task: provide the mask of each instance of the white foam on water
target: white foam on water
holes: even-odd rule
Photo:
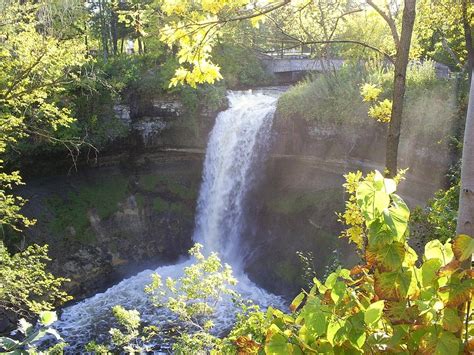
[[[193,240],[204,245],[204,253],[218,252],[221,258],[232,266],[238,282],[236,289],[245,299],[249,299],[265,308],[271,305],[281,306],[282,302],[281,298],[271,294],[255,285],[242,270],[245,251],[242,247],[241,235],[245,226],[246,199],[259,174],[261,165],[266,155],[277,97],[248,91],[246,92],[230,92],[228,96],[230,107],[218,115],[209,139],[204,165],[203,178],[199,196]],[[183,275],[183,268],[191,264],[193,260],[187,260],[178,264],[160,267],[155,270],[146,270],[121,282],[105,291],[64,309],[60,319],[54,326],[74,349],[90,340],[103,338],[111,325],[112,314],[111,308],[116,305],[121,305],[128,309],[140,310],[142,320],[148,323],[158,325],[171,318],[169,312],[153,307],[144,291],[144,287],[151,282],[151,273],[159,273],[164,280],[168,277],[177,278]],[[235,310],[231,302],[223,301],[217,308],[215,324],[217,333],[231,326],[235,316]]]

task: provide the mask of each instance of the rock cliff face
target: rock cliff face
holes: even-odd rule
[[[151,93],[145,97],[127,97],[123,103],[114,106],[113,111],[128,131],[128,135],[110,144],[94,159],[79,161],[78,170],[70,169],[71,162],[62,158],[48,157],[35,158],[42,167],[28,166],[25,171],[27,185],[17,192],[30,201],[24,210],[25,214],[37,219],[38,223],[21,235],[14,235],[11,247],[14,251],[28,243],[49,244],[49,253],[53,261],[49,268],[55,274],[70,278],[66,288],[77,300],[101,291],[122,279],[146,268],[174,262],[186,253],[192,245],[195,206],[201,178],[203,151],[218,111],[225,109],[226,101],[221,108],[212,110],[200,104],[191,112],[178,98],[171,96],[156,96]],[[165,151],[169,147],[199,147],[198,154]]]
[[[207,136],[211,129],[218,112],[223,110],[228,106],[225,100],[220,107],[212,110],[204,106],[198,105],[198,110],[189,111],[177,97],[151,97],[147,100],[132,101],[130,105],[115,105],[115,113],[125,122],[129,125],[131,141],[135,145],[145,150],[160,147],[198,147],[205,148],[207,141]]]
[[[335,213],[344,211],[343,175],[350,171],[360,170],[366,172],[376,169],[383,170],[385,155],[385,127],[375,122],[369,122],[363,127],[344,125],[319,125],[300,120],[284,121],[277,115],[274,121],[272,156],[267,165],[266,173],[252,203],[253,223],[247,233],[247,241],[252,251],[247,263],[247,270],[253,279],[273,292],[293,294],[310,281],[304,271],[308,265],[315,271],[317,276],[322,277],[337,263],[351,264],[357,261],[353,248],[345,241],[337,238],[342,228]],[[405,180],[399,187],[399,192],[411,207],[424,204],[445,182],[445,175],[451,163],[447,141],[439,141],[405,130],[400,147],[400,167],[410,167]],[[307,262],[302,262],[298,252],[306,258]]]
[[[275,141],[273,154],[282,157],[298,157],[315,166],[319,164],[332,166],[332,169],[342,173],[358,169],[364,171],[376,169],[383,171],[385,160],[386,125],[370,120],[362,125],[343,124],[319,124],[297,119],[286,121],[277,115],[275,119]],[[420,132],[412,121],[407,121],[402,129],[399,151],[399,169],[408,168],[406,182],[400,186],[401,194],[405,196],[412,205],[423,204],[441,187],[445,184],[445,175],[452,162],[452,158],[449,143],[450,130],[441,128],[441,133],[432,135]]]
[[[99,166],[82,170],[74,176],[60,176],[44,177],[30,181],[20,193],[30,200],[24,213],[38,219],[38,223],[26,232],[26,240],[42,244],[47,242],[53,262],[50,267],[54,273],[72,279],[65,287],[77,299],[89,296],[145,268],[174,262],[190,248],[194,222],[194,213],[197,193],[201,177],[202,155],[171,153],[147,154],[131,163],[127,160],[99,159]]]

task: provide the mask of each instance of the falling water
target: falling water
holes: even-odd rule
[[[203,244],[205,253],[218,252],[222,259],[233,267],[239,282],[236,290],[246,298],[254,301],[264,307],[273,304],[281,304],[281,300],[259,288],[249,280],[243,272],[242,262],[244,253],[240,237],[246,223],[245,204],[249,194],[260,172],[259,168],[266,154],[273,116],[275,110],[276,96],[259,93],[254,93],[250,92],[232,92],[228,95],[230,108],[219,114],[210,136],[205,158],[203,177],[197,209],[194,241]],[[150,274],[156,272],[164,278],[171,277],[176,278],[181,276],[183,268],[191,264],[191,259],[181,263],[152,270],[146,270],[113,286],[103,293],[98,294],[75,305],[66,308],[55,326],[63,335],[66,341],[74,347],[83,344],[87,340],[99,338],[110,328],[111,308],[119,304],[128,309],[136,309],[140,311],[143,321],[153,324],[158,324],[170,316],[165,312],[154,309],[143,290],[151,280]],[[217,328],[225,329],[233,322],[233,311],[230,303],[218,307],[216,323]]]
[[[211,134],[206,152],[203,177],[198,205],[194,240],[203,244],[206,251],[216,251],[226,261],[232,264],[235,269],[241,267],[242,255],[240,236],[243,228],[246,197],[260,171],[259,170],[260,163],[265,154],[270,132],[275,106],[276,98],[262,94],[247,93],[229,93],[230,108],[219,115]]]

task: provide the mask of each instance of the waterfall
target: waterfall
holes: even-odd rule
[[[236,291],[264,307],[281,304],[281,299],[264,291],[251,282],[243,272],[243,255],[241,235],[246,221],[245,211],[248,195],[260,173],[261,164],[266,155],[273,115],[275,110],[276,96],[249,92],[232,92],[228,95],[230,108],[219,114],[210,136],[205,158],[202,183],[199,196],[193,240],[202,244],[205,253],[218,252],[222,259],[233,267],[239,281]],[[140,310],[142,321],[157,325],[169,316],[166,312],[154,309],[144,291],[144,287],[151,282],[151,274],[156,272],[164,278],[170,277],[176,278],[181,276],[183,268],[191,264],[191,259],[178,264],[162,267],[155,270],[146,270],[121,282],[105,291],[65,309],[55,326],[74,350],[88,340],[106,338],[106,331],[110,328],[111,308],[119,304],[128,309]],[[225,329],[233,323],[235,310],[229,309],[230,304],[218,305],[216,328]]]
[[[195,233],[193,239],[203,245],[206,252],[216,251],[227,262],[237,269],[241,269],[242,254],[240,237],[245,220],[245,204],[247,195],[259,173],[260,161],[264,158],[270,135],[271,124],[273,119],[276,98],[269,95],[246,93],[232,93],[228,95],[230,105],[229,109],[219,114],[209,140],[204,165],[203,179],[198,202]]]

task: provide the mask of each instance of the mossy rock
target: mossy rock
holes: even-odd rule
[[[113,177],[112,179],[108,179],[97,183],[85,186],[81,186],[77,191],[71,192],[65,198],[55,195],[46,200],[46,205],[53,215],[53,217],[49,222],[49,228],[52,233],[56,235],[62,235],[67,229],[72,229],[72,234],[76,236],[78,241],[89,243],[96,240],[90,228],[89,212],[93,210],[97,213],[98,217],[103,220],[111,217],[119,208],[119,203],[126,198],[128,182],[124,177]]]

